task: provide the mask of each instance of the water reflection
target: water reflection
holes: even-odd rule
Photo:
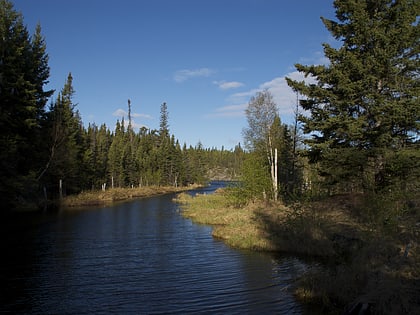
[[[2,252],[7,253],[8,259],[2,263],[2,284],[9,289],[7,294],[2,296],[0,310],[16,313],[68,314],[117,313],[153,314],[218,313],[228,314],[258,313],[301,314],[301,308],[294,300],[288,289],[297,275],[303,272],[305,265],[297,259],[291,258],[273,259],[271,255],[233,250],[211,237],[211,227],[198,225],[181,217],[176,204],[172,203],[173,194],[159,197],[142,199],[114,206],[81,211],[77,210],[28,218],[21,217],[11,221],[13,228],[5,235]],[[209,193],[221,184],[203,189]]]

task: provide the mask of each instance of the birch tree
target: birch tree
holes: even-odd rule
[[[278,197],[278,173],[277,166],[278,148],[274,147],[274,137],[275,131],[273,127],[275,120],[278,115],[277,106],[274,101],[272,94],[267,90],[265,90],[252,97],[245,112],[247,118],[248,128],[243,129],[243,134],[245,142],[245,147],[250,151],[265,155],[270,168],[270,172],[272,187],[272,196],[275,201]]]

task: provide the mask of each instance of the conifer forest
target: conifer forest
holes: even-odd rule
[[[296,70],[316,79],[316,85],[287,79],[288,84],[297,94],[295,125],[288,126],[282,123],[271,94],[268,90],[258,92],[250,101],[245,114],[249,125],[243,129],[244,142],[243,147],[239,144],[232,150],[205,148],[199,143],[193,146],[180,143],[170,131],[170,100],[161,104],[159,128],[134,130],[130,116],[131,102],[127,99],[128,119],[117,120],[114,127],[92,124],[85,126],[74,102],[73,76],[69,74],[61,91],[46,90],[50,73],[48,52],[40,25],[30,34],[20,13],[14,10],[12,2],[1,0],[0,57],[0,201],[4,210],[39,204],[46,200],[54,200],[61,194],[67,195],[89,190],[118,187],[138,187],[152,185],[185,186],[194,183],[203,183],[216,177],[238,180],[242,201],[263,198],[287,200],[307,196],[348,192],[369,192],[382,193],[392,191],[404,196],[418,191],[419,165],[419,93],[419,2],[410,0],[398,1],[334,1],[337,20],[322,19],[326,28],[340,45],[335,47],[323,43],[324,54],[330,63],[323,65],[308,65],[296,64]]]

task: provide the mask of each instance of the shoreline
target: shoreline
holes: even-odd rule
[[[173,186],[148,186],[129,188],[111,188],[104,191],[101,190],[97,191],[86,191],[76,195],[65,196],[59,203],[60,208],[90,207],[108,205],[112,204],[116,202],[121,202],[133,199],[150,197],[155,196],[173,193],[179,193],[203,187],[203,185],[194,184],[187,186],[181,186],[177,187]]]
[[[179,194],[175,201],[181,205],[181,214],[195,223],[213,226],[212,235],[233,248],[294,255],[320,262],[320,267],[306,273],[296,282],[295,297],[305,305],[319,309],[324,314],[350,314],[351,309],[365,307],[373,314],[420,313],[420,257],[419,253],[420,217],[419,211],[414,208],[408,213],[404,213],[394,222],[384,225],[383,221],[373,223],[368,221],[366,206],[373,207],[370,199],[360,194],[354,194],[331,196],[319,201],[299,203],[287,207],[279,203],[256,203],[240,208],[230,206],[228,198],[223,190],[210,195],[198,194],[194,197],[187,194]]]

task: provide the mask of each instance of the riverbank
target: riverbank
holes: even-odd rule
[[[224,192],[220,191],[211,195],[199,195],[192,197],[187,194],[180,194],[177,199],[183,209],[182,214],[197,223],[213,225],[213,236],[223,240],[229,245],[236,248],[288,253],[317,259],[321,262],[319,267],[305,274],[298,282],[295,293],[297,298],[306,304],[315,306],[327,314],[342,314],[343,309],[366,307],[373,314],[420,314],[420,249],[419,245],[420,227],[420,212],[417,205],[402,210],[396,220],[382,220],[375,222],[369,217],[373,213],[366,208],[366,195],[343,195],[330,197],[320,201],[296,204],[289,207],[279,204],[255,203],[243,208],[235,208],[229,205],[229,201]]]
[[[60,204],[63,207],[78,207],[97,206],[111,204],[115,202],[138,198],[142,198],[171,193],[183,192],[201,187],[202,185],[195,184],[181,187],[169,186],[148,186],[129,188],[114,188],[103,191],[86,191],[76,195],[67,196],[63,198]]]

